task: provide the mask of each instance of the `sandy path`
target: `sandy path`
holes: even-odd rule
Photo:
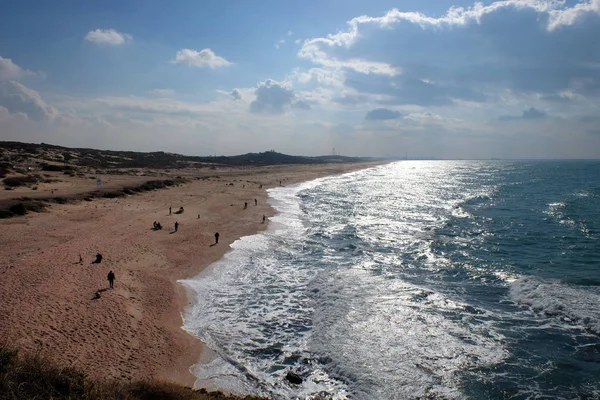
[[[132,379],[155,377],[193,386],[194,380],[188,369],[201,358],[202,343],[181,329],[181,313],[187,304],[184,289],[175,281],[196,275],[206,266],[222,256],[234,240],[264,228],[262,214],[271,215],[272,210],[266,203],[266,188],[278,185],[281,179],[284,185],[369,166],[353,164],[258,168],[233,171],[222,171],[219,178],[196,180],[186,185],[118,199],[103,199],[71,205],[53,205],[48,212],[0,221],[0,339],[25,350],[39,351],[62,364],[80,367],[94,377]],[[107,290],[106,275],[110,269],[116,274],[115,289]],[[169,205],[175,212],[181,205],[186,209],[182,215],[168,215]],[[97,251],[105,256],[101,264],[91,264]],[[164,227],[162,231],[151,231],[153,221],[159,221]],[[215,230],[221,234],[219,245],[211,247]],[[173,234],[173,223],[179,221],[179,231]],[[84,264],[78,264],[78,253],[84,256]],[[92,299],[97,290],[101,290],[99,299]],[[248,201],[248,209],[243,209],[243,203]]]

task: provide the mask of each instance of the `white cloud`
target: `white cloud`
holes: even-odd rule
[[[22,114],[33,120],[39,121],[51,119],[58,115],[57,110],[45,103],[42,99],[38,92],[34,91],[15,81],[5,81],[0,83],[0,105],[6,109],[12,114]]]
[[[95,43],[99,44],[116,45],[121,45],[128,41],[132,40],[132,36],[128,34],[119,32],[113,29],[95,29],[97,30],[90,31],[85,35],[85,40]]]
[[[29,71],[23,69],[17,65],[10,59],[4,58],[0,56],[0,81],[7,80],[17,80],[25,76],[34,74],[33,72]]]
[[[455,25],[465,25],[471,22],[480,23],[483,16],[510,8],[521,10],[531,9],[539,13],[545,13],[551,16],[546,26],[548,30],[552,30],[563,25],[570,25],[586,13],[591,12],[600,13],[600,2],[596,0],[587,0],[572,7],[562,8],[566,1],[558,0],[500,0],[487,5],[476,3],[471,7],[451,7],[443,17],[430,17],[418,12],[402,12],[397,9],[393,9],[381,17],[359,16],[347,22],[351,28],[341,36],[344,43],[352,44],[357,37],[360,24],[374,24],[384,28],[404,21],[419,25],[423,28],[448,27]]]
[[[205,48],[205,49],[198,51],[191,49],[183,49],[178,51],[173,62],[176,64],[182,64],[194,67],[208,67],[212,69],[232,65],[232,63],[224,58],[215,54],[210,48]]]
[[[331,56],[319,47],[323,44],[330,46],[350,46],[351,42],[337,41],[333,41],[329,38],[321,38],[317,39],[305,40],[298,54],[299,57],[308,59],[314,63],[330,68],[341,69],[348,69],[367,74],[378,74],[394,76],[400,73],[398,69],[385,62],[370,61],[358,58],[353,58],[344,60]]]
[[[159,96],[166,97],[170,97],[174,95],[175,93],[175,91],[171,89],[162,88],[164,89],[158,88],[156,88],[149,91],[149,94]]]
[[[587,14],[592,13],[600,14],[600,0],[588,0],[571,7],[564,7],[565,2],[560,0],[502,0],[486,5],[478,3],[469,8],[457,7],[450,8],[445,15],[438,17],[430,17],[418,12],[403,12],[396,9],[391,10],[381,17],[361,16],[354,18],[347,22],[348,26],[347,30],[321,37],[305,40],[298,54],[300,58],[308,59],[314,63],[333,68],[344,68],[367,74],[396,75],[401,73],[402,69],[397,65],[383,61],[370,59],[364,56],[342,57],[341,54],[346,54],[360,41],[365,39],[365,30],[368,37],[371,32],[370,28],[388,29],[393,28],[402,23],[417,25],[422,29],[446,29],[455,26],[466,26],[470,24],[480,24],[487,15],[498,13],[504,10],[533,11],[545,17],[546,30],[552,31],[560,27],[573,24]],[[427,46],[427,43],[417,44],[415,51],[420,52],[419,46]],[[544,17],[539,20],[544,21]]]
[[[279,114],[283,113],[286,107],[291,105],[295,97],[293,90],[288,87],[285,83],[268,79],[268,80],[259,84],[255,91],[256,98],[250,105],[250,111],[254,113],[260,113]]]
[[[305,85],[326,85],[317,74],[318,69],[337,72],[338,91],[335,102],[356,108],[362,106],[366,111],[379,105],[435,107],[477,107],[481,104],[500,101],[502,91],[509,89],[517,96],[536,96],[540,99],[570,101],[600,97],[600,78],[597,73],[600,57],[595,39],[600,33],[600,0],[585,0],[573,6],[564,1],[532,0],[504,0],[487,4],[477,3],[467,8],[453,7],[440,17],[431,17],[418,12],[402,12],[394,8],[380,17],[360,16],[348,21],[348,29],[304,41],[298,53],[299,57],[311,61],[319,67],[306,71],[295,71],[296,82]],[[341,95],[349,88],[354,93]]]
[[[277,49],[279,49],[281,45],[285,44],[285,39],[281,39],[277,41],[274,46]]]
[[[330,86],[342,88],[345,77],[343,71],[331,68],[312,68],[304,72],[298,69],[293,70],[288,79],[294,80],[303,85],[314,84],[320,86]]]
[[[571,8],[569,8],[562,10],[550,10],[550,20],[548,26],[548,30],[553,30],[563,26],[569,26],[575,24],[576,21],[588,13],[594,12],[600,14],[600,0],[589,0],[577,4]]]

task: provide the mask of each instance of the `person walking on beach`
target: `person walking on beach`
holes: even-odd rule
[[[215,244],[218,244],[219,240],[219,236],[220,236],[218,232],[217,231],[214,235],[215,239]]]
[[[173,214],[172,213],[172,209],[173,208],[169,207],[169,215]]]
[[[245,202],[244,205],[244,209],[247,209],[247,202]]]
[[[178,227],[179,225],[177,221],[176,221],[174,225],[174,229],[176,233],[178,231]]]
[[[79,254],[79,264],[83,264],[83,258],[81,254]]]
[[[110,289],[113,289],[114,279],[115,281],[115,276],[112,270],[108,273],[107,278],[109,282],[109,285]]]
[[[257,206],[257,199],[254,199],[255,206]]]
[[[266,220],[266,216],[264,214],[262,218],[262,223],[264,224]]]

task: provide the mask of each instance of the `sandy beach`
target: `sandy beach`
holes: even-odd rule
[[[247,168],[224,168],[211,171],[211,177],[195,175],[194,171],[176,173],[190,179],[185,185],[114,199],[100,199],[63,205],[53,204],[48,211],[0,221],[0,338],[11,346],[45,355],[62,365],[81,368],[91,376],[106,379],[135,380],[152,377],[193,387],[195,378],[188,369],[201,359],[203,347],[200,341],[183,330],[181,314],[189,302],[184,289],[176,281],[196,275],[226,252],[234,240],[265,228],[261,217],[273,215],[267,203],[266,189],[280,184],[288,185],[329,175],[370,167],[375,164],[325,164]],[[72,182],[51,188],[50,184],[39,190],[56,190],[55,195],[65,195],[81,189],[76,177]],[[114,289],[108,289],[107,273],[111,270],[116,274]],[[163,230],[152,230],[153,220],[162,223]],[[93,263],[96,252],[104,257],[100,264]],[[220,234],[219,244],[212,246],[217,230]],[[185,208],[184,214],[174,214],[181,207]],[[180,223],[178,231],[174,232],[174,222]],[[84,259],[79,264],[79,253]]]

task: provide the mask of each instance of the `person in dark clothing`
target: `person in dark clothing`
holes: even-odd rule
[[[257,199],[254,199],[255,206],[257,206]]]
[[[178,227],[179,225],[177,221],[176,221],[174,225],[175,232],[179,231],[178,230]]]
[[[245,202],[244,205],[244,209],[247,209],[247,202]]]
[[[172,213],[172,209],[173,208],[169,207],[169,215],[173,214]]]
[[[102,254],[98,253],[96,255],[96,260],[93,262],[97,264],[101,263],[101,262],[103,258]]]
[[[107,278],[109,282],[109,285],[110,289],[113,289],[114,279],[115,281],[115,276],[112,270],[108,273]]]
[[[219,239],[219,235],[220,236],[218,232],[217,231],[214,235],[215,239],[215,243],[218,244]]]
[[[262,218],[262,223],[264,224],[266,220],[266,216],[264,214]]]

